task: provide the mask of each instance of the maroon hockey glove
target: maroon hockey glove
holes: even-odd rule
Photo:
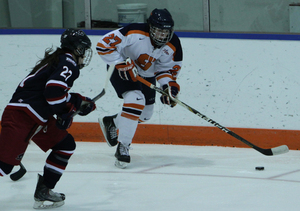
[[[67,103],[68,112],[60,114],[57,114],[57,116],[56,125],[59,129],[64,130],[68,129],[72,124],[73,120],[73,116],[77,109],[76,108],[73,103]]]
[[[79,110],[79,113],[78,114],[82,116],[84,116],[95,110],[96,108],[95,102],[91,101],[93,100],[87,97],[85,97],[85,98],[82,102],[82,104]]]
[[[77,111],[78,110],[79,110],[82,104],[82,101],[86,98],[84,97],[78,93],[70,93],[71,97],[69,101],[68,102],[72,104],[73,104]]]
[[[177,103],[171,100],[171,98],[169,96],[172,96],[174,99],[177,96],[180,90],[180,88],[179,84],[175,81],[171,81],[164,85],[163,84],[162,88],[167,94],[168,92],[168,96],[164,94],[160,97],[161,102],[164,104],[170,105],[172,107],[176,106]]]
[[[126,59],[126,60],[122,62],[115,65],[115,66],[118,71],[119,75],[122,80],[126,80],[130,81],[135,82],[137,81],[136,77],[138,74],[137,68],[136,67],[133,61],[129,58]]]
[[[71,98],[70,98],[69,102],[72,103],[79,112],[78,114],[82,116],[84,116],[88,114],[96,108],[95,102],[94,102],[88,97],[83,96],[78,93],[69,93],[71,94]]]

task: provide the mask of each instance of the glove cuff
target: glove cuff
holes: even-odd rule
[[[170,87],[176,87],[178,90],[179,93],[180,89],[180,85],[175,81],[169,81],[168,84]]]
[[[77,93],[70,93],[71,97],[69,101],[71,103],[75,106],[76,110],[80,110],[79,109],[81,106],[82,102],[85,98],[79,94]]]

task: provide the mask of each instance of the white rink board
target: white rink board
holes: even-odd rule
[[[226,127],[255,128],[282,129],[299,129],[300,121],[298,113],[300,103],[299,96],[299,82],[300,76],[299,72],[300,62],[298,54],[300,43],[295,41],[257,40],[181,38],[184,55],[183,67],[177,82],[181,85],[181,92],[179,99]],[[0,35],[0,43],[1,47],[0,54],[0,91],[1,95],[0,104],[0,115],[3,110],[19,82],[28,74],[39,58],[43,57],[45,48],[59,46],[60,35]],[[90,36],[93,46],[94,55],[90,66],[82,70],[81,77],[76,81],[71,91],[78,92],[93,98],[101,91],[105,80],[106,66],[97,54],[95,48],[97,41],[102,36]],[[161,104],[158,97],[153,118],[146,123],[153,124],[211,126],[210,124],[180,106],[172,109]],[[74,121],[83,122],[96,122],[99,116],[117,113],[122,105],[122,101],[116,98],[113,88],[109,85],[106,95],[97,102],[97,110],[87,117],[76,117]]]

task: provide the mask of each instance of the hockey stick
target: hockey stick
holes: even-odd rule
[[[20,164],[20,168],[19,170],[15,172],[10,175],[11,180],[16,181],[23,177],[26,173],[27,171],[23,164],[21,162]],[[37,134],[43,127],[44,126],[39,125],[35,130],[33,134],[31,135],[30,133],[28,137],[27,138],[28,143],[30,139],[31,140],[33,136]]]
[[[105,82],[103,90],[96,96],[91,100],[94,102],[95,102],[101,98],[101,97],[105,95],[108,83],[108,82],[110,79],[115,67],[115,65],[110,65],[112,66],[109,66],[107,73]],[[88,105],[90,103],[86,102],[82,104],[81,103],[81,107],[84,107]],[[82,109],[79,109],[79,110],[75,112],[72,116],[73,117],[77,115],[80,111]]]
[[[23,164],[21,162],[20,164],[20,169],[16,172],[12,173],[10,176],[11,180],[16,181],[23,177],[26,173],[27,171]]]
[[[94,102],[95,102],[105,95],[107,86],[115,67],[114,65],[111,65],[108,70],[103,90],[96,96],[91,100]],[[10,175],[11,180],[16,181],[23,177],[26,173],[27,171],[23,164],[21,162],[20,164],[20,168],[19,170],[15,172]],[[29,140],[43,128],[40,125],[37,130],[35,132],[31,137]],[[80,108],[79,111],[75,112],[72,117],[76,116],[80,111]],[[80,106],[86,106],[89,104],[87,103],[83,104]]]
[[[267,156],[277,155],[280,154],[288,152],[289,150],[288,146],[284,145],[279,146],[277,147],[266,149],[261,148],[253,144],[235,133],[211,119],[206,116],[178,99],[171,96],[170,95],[172,100],[185,108],[200,117],[218,128],[237,139],[241,141],[250,147]],[[139,76],[136,76],[137,80],[154,90],[162,94],[167,95],[169,94],[165,92],[143,78]]]

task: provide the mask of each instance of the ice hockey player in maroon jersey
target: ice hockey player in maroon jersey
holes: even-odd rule
[[[76,147],[73,136],[66,131],[72,124],[74,112],[80,112],[77,114],[85,116],[95,109],[95,104],[90,98],[82,96],[77,93],[69,93],[70,88],[72,87],[74,82],[79,76],[81,69],[89,64],[92,54],[91,45],[91,41],[82,30],[72,29],[66,29],[61,36],[61,46],[55,50],[51,49],[46,49],[44,58],[40,60],[30,73],[21,81],[4,111],[1,119],[0,150],[0,176],[4,176],[10,173],[15,165],[20,165],[20,163],[30,140],[34,142],[45,152],[51,150],[44,166],[43,175],[38,174],[38,181],[34,195],[34,208],[39,209],[57,207],[64,205],[65,194],[53,192],[52,190],[61,177]]]
[[[151,13],[146,23],[134,23],[108,33],[101,38],[97,44],[97,52],[107,65],[115,65],[115,69],[111,78],[111,82],[119,98],[123,99],[123,103],[122,110],[117,114],[98,119],[105,138],[109,146],[114,146],[118,145],[115,155],[116,159],[115,165],[121,168],[125,168],[130,161],[129,148],[137,128],[138,122],[144,122],[150,119],[154,111],[155,95],[155,91],[139,82],[135,77],[137,74],[153,84],[157,81],[162,89],[176,97],[180,90],[180,87],[176,80],[181,68],[183,55],[180,40],[173,30],[174,24],[173,18],[167,9],[154,9]],[[176,103],[171,101],[169,97],[164,95],[160,98],[162,103],[175,107]]]

